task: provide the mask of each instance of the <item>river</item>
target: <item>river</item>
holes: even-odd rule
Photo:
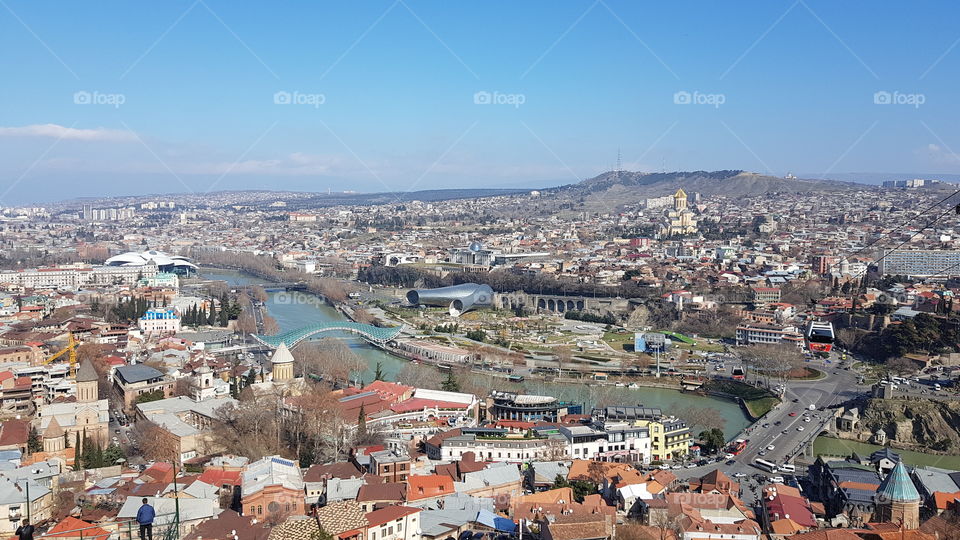
[[[528,381],[522,384],[531,393],[546,394],[577,403],[583,403],[588,411],[593,405],[598,392],[602,392],[606,402],[624,405],[642,405],[648,407],[658,407],[667,413],[689,406],[717,410],[725,420],[724,432],[730,437],[749,425],[749,421],[737,403],[723,399],[684,393],[672,389],[652,388],[635,389],[608,386],[600,387],[577,383],[561,384]],[[299,292],[270,292],[266,305],[270,315],[276,320],[281,331],[288,331],[315,323],[346,320],[342,314],[313,295]],[[367,361],[367,367],[362,379],[372,381],[375,366],[379,362],[388,379],[394,380],[407,361],[377,348],[350,334],[336,335],[350,345],[353,353]],[[233,286],[237,286],[263,282],[263,280],[241,272],[221,269],[204,269],[201,274],[203,279],[222,280]],[[423,365],[421,369],[435,369]]]

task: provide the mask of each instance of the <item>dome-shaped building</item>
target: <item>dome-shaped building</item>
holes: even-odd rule
[[[198,271],[198,267],[194,264],[186,257],[178,255],[169,255],[163,252],[154,250],[148,250],[140,252],[128,252],[111,257],[106,260],[104,264],[108,266],[119,266],[130,267],[143,266],[155,264],[160,272],[171,272],[185,274]]]

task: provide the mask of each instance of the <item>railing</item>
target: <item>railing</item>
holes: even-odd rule
[[[96,540],[140,540],[140,526],[135,519],[130,519],[75,529],[57,531],[55,536],[49,536],[50,538],[63,537]],[[179,516],[175,513],[160,514],[155,517],[152,529],[152,536],[154,540],[178,540],[180,536],[180,523]],[[36,536],[40,538],[49,537],[45,532]]]

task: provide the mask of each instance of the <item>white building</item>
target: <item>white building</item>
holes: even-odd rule
[[[181,326],[181,321],[178,312],[173,308],[151,308],[143,316],[138,319],[138,326],[140,330],[146,334],[168,334],[179,333]]]

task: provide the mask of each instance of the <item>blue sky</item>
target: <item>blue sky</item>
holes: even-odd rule
[[[460,2],[416,1],[248,3],[205,1],[71,3],[1,0],[0,15],[0,204],[102,195],[260,188],[314,190],[401,191],[449,187],[539,186],[575,182],[613,167],[620,147],[626,170],[744,169],[769,173],[917,172],[930,175],[960,173],[957,97],[960,68],[960,6],[953,2],[640,2],[594,1]]]

